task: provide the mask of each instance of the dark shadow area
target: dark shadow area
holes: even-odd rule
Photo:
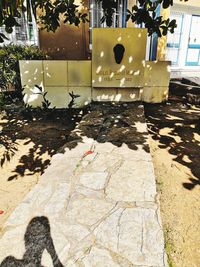
[[[149,132],[154,140],[159,141],[159,147],[164,149],[168,149],[168,152],[175,157],[173,160],[190,169],[190,170],[194,177],[190,177],[188,182],[183,184],[184,188],[191,190],[200,184],[200,170],[199,166],[200,158],[200,106],[188,104],[185,100],[179,100],[173,101],[169,101],[168,103],[160,104],[145,104],[145,115],[148,122],[148,126]],[[165,135],[164,130],[166,133]]]
[[[144,126],[145,121],[143,105],[139,102],[127,103],[93,102],[83,110],[77,109],[70,112],[70,116],[63,110],[55,110],[50,114],[45,114],[40,112],[34,114],[33,119],[24,119],[22,115],[18,112],[7,112],[1,119],[2,134],[1,143],[4,148],[4,154],[1,160],[1,165],[10,160],[19,148],[18,140],[23,140],[25,145],[34,144],[27,153],[21,156],[17,165],[13,171],[13,175],[8,177],[8,181],[27,175],[32,175],[36,173],[42,174],[44,170],[49,164],[49,160],[43,160],[43,156],[47,153],[51,156],[58,152],[64,152],[64,148],[67,147],[71,149],[77,146],[78,142],[82,142],[82,136],[92,138],[100,143],[109,142],[120,148],[125,143],[130,149],[137,150],[139,145],[147,152],[149,152],[149,146],[147,141],[148,137],[148,133]],[[143,125],[142,129],[139,128]],[[72,131],[76,128],[76,131]]]
[[[143,125],[145,121],[143,105],[139,102],[129,103],[121,103],[93,102],[90,106],[89,113],[85,115],[80,123],[77,128],[79,132],[72,132],[69,137],[68,141],[61,151],[64,151],[64,147],[72,148],[76,147],[77,143],[82,141],[82,136],[86,136],[95,140],[101,143],[109,142],[118,147],[122,147],[122,144],[126,144],[130,149],[137,150],[139,144],[147,152],[149,152],[149,146],[147,142],[148,136],[148,132],[145,130],[138,129],[138,125]]]
[[[42,160],[42,156],[47,153],[51,156],[59,151],[63,153],[66,146],[71,149],[77,146],[78,142],[82,142],[82,137],[85,136],[92,138],[100,143],[109,142],[118,147],[125,143],[130,149],[137,150],[139,144],[147,152],[149,152],[149,146],[147,142],[148,134],[146,131],[139,131],[138,124],[144,124],[143,106],[139,102],[129,103],[117,103],[97,102],[92,104],[83,110],[76,110],[75,114],[69,119],[64,110],[54,110],[54,113],[49,116],[38,114],[34,114],[35,119],[29,120],[22,117],[19,113],[14,111],[5,113],[1,118],[1,137],[0,142],[3,146],[5,151],[1,159],[1,165],[12,158],[18,148],[18,140],[28,140],[23,143],[27,144],[31,141],[34,145],[27,154],[22,155],[17,165],[13,171],[13,175],[7,178],[10,181],[26,175],[32,175],[35,173],[42,173],[49,163],[49,160]],[[200,149],[198,137],[200,134],[200,107],[188,104],[181,99],[174,101],[170,101],[165,104],[145,104],[145,115],[148,121],[149,132],[152,136],[154,140],[158,140],[160,144],[159,148],[168,148],[169,153],[176,157],[174,160],[190,169],[194,177],[190,177],[189,182],[182,185],[189,190],[200,184],[200,170],[199,166],[200,154]],[[168,128],[168,133],[165,135],[160,133],[164,128]],[[72,131],[77,126],[77,131]],[[181,141],[177,141],[177,136]]]
[[[122,61],[124,55],[125,49],[125,47],[121,44],[117,44],[113,49],[115,60],[117,64],[120,64]]]
[[[43,217],[36,217],[32,219],[27,227],[25,235],[24,234],[25,252],[23,258],[24,259],[17,259],[13,256],[9,256],[4,259],[0,265],[0,267],[42,267],[41,263],[42,257],[42,255],[45,249],[49,254],[51,257],[53,264],[54,267],[64,267],[62,263],[60,261],[56,252],[53,241],[51,235],[50,226],[49,221],[47,217],[41,216]]]
[[[71,132],[75,127],[77,123],[81,120],[83,115],[87,113],[87,109],[70,111],[65,109],[43,112],[39,110],[32,111],[31,114],[24,114],[17,109],[9,109],[0,113],[0,145],[1,149],[0,158],[0,162],[1,168],[7,161],[11,161],[12,157],[19,151],[22,153],[16,167],[16,163],[12,175],[8,177],[8,181],[22,177],[25,175],[32,175],[36,173],[42,174],[44,170],[49,164],[49,160],[45,159],[45,155],[53,156],[57,151],[61,147],[66,143]],[[26,148],[23,153],[20,149],[20,144],[22,148],[22,143],[24,148],[29,146],[28,153]]]

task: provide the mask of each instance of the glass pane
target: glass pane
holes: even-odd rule
[[[180,33],[182,29],[182,21],[183,15],[181,14],[173,14],[173,12],[171,16],[170,14],[170,18],[171,20],[175,19],[177,24],[177,28],[176,28],[175,32]]]
[[[192,21],[191,25],[190,34],[189,45],[200,45],[200,17],[198,16],[192,16]]]
[[[198,63],[199,59],[199,49],[188,49],[187,60],[188,63]]]
[[[16,40],[19,41],[26,41],[27,39],[27,28],[26,30],[27,23],[23,15],[21,18],[16,18],[16,19],[20,26],[16,26],[15,28],[16,36]]]
[[[168,46],[172,47],[175,46],[179,46],[180,38],[180,34],[179,33],[175,33],[173,34],[169,34],[168,39]]]
[[[171,12],[170,19],[171,20],[175,19],[177,24],[177,28],[175,29],[174,34],[168,33],[167,40],[167,46],[170,47],[179,47],[180,45],[181,33],[182,29],[183,15],[184,14],[172,13]]]
[[[29,39],[30,41],[34,41],[34,31],[33,26],[30,22],[29,24],[29,32],[28,30],[29,35]]]
[[[167,60],[171,61],[173,65],[177,64],[178,58],[178,56],[179,50],[175,48],[168,48],[167,53],[167,57],[166,55]]]

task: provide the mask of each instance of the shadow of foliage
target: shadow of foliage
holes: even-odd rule
[[[1,120],[0,124],[1,130],[1,137],[0,142],[2,155],[1,153],[0,161],[1,167],[8,161],[10,161],[19,149],[20,146],[19,141],[23,141],[23,145],[27,145],[31,144],[28,152],[21,156],[16,167],[13,171],[13,175],[8,177],[8,181],[22,177],[25,175],[32,175],[36,173],[42,174],[44,170],[49,164],[49,160],[44,160],[43,157],[46,153],[50,156],[54,155],[60,147],[61,147],[67,142],[69,134],[87,111],[87,109],[81,110],[77,108],[70,118],[66,109],[56,109],[52,114],[51,110],[43,112],[37,110],[33,111],[30,119],[26,118],[18,111],[9,111],[1,113]]]
[[[72,117],[67,116],[63,110],[56,110],[49,116],[45,113],[43,117],[39,114],[34,114],[32,121],[22,119],[18,114],[8,114],[5,116],[8,121],[3,125],[2,133],[9,142],[16,145],[17,140],[24,140],[25,144],[33,143],[33,147],[30,148],[28,154],[22,155],[12,175],[7,179],[10,181],[24,175],[32,175],[35,173],[43,173],[44,169],[48,166],[49,160],[43,161],[42,157],[46,152],[51,156],[57,152],[64,152],[64,148],[67,147],[71,149],[77,146],[78,142],[82,142],[83,136],[94,139],[100,143],[109,142],[118,147],[120,147],[125,143],[131,150],[138,150],[139,146],[149,153],[148,134],[147,130],[145,127],[145,121],[143,105],[139,102],[129,103],[102,103],[94,102],[83,110],[76,110]],[[72,131],[77,126],[77,131]]]
[[[93,102],[90,106],[89,113],[84,116],[81,122],[78,127],[78,134],[74,131],[70,136],[68,142],[64,147],[72,148],[76,146],[77,142],[81,142],[83,136],[93,139],[101,143],[109,142],[118,147],[122,147],[122,144],[126,144],[130,149],[137,150],[139,144],[147,152],[149,152],[148,135],[147,129],[139,131],[138,125],[145,125],[144,113],[143,106],[140,102],[128,103],[123,103]]]
[[[194,177],[190,177],[188,182],[183,184],[184,188],[191,190],[196,186],[200,184],[200,170],[199,166],[200,154],[199,138],[200,132],[200,106],[196,106],[188,104],[181,102],[174,102],[172,101],[165,104],[145,104],[145,114],[148,121],[148,126],[149,132],[152,136],[153,139],[159,141],[159,147],[165,149],[167,148],[169,153],[174,156],[173,160],[189,168]],[[163,129],[167,129],[167,134],[163,134]]]

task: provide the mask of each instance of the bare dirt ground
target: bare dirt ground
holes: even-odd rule
[[[36,117],[30,120],[25,118],[17,112],[8,112],[2,111],[0,114],[0,214],[0,232],[1,234],[1,229],[6,220],[16,207],[37,182],[44,170],[49,164],[51,158],[68,140],[69,135],[82,116],[77,113],[73,118],[68,118],[63,110],[57,114],[54,111],[54,116],[46,114],[42,117],[41,114],[35,114]]]
[[[166,249],[169,256],[170,266],[181,267],[200,267],[200,174],[200,106],[188,105],[181,102],[174,101],[170,101],[166,104],[148,105],[145,106],[146,118],[148,122],[148,126],[150,137],[150,147],[154,165],[157,182],[157,186],[160,196],[162,221],[165,229]]]

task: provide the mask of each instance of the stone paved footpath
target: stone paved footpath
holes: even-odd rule
[[[51,164],[42,176],[39,182],[29,193],[12,214],[5,225],[3,234],[0,241],[0,257],[1,267],[128,267],[138,266],[143,267],[162,267],[167,266],[164,248],[163,230],[160,219],[159,206],[157,199],[155,180],[151,156],[148,150],[148,136],[142,106],[136,105],[110,108],[106,106],[99,111],[99,107],[92,110],[74,131],[64,153],[59,153],[52,157]],[[90,132],[92,125],[94,129]]]

